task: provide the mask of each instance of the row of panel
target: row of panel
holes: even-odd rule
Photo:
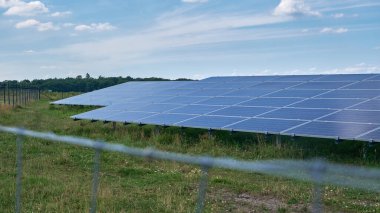
[[[339,137],[347,139],[359,139],[380,141],[380,124],[353,123],[345,122],[338,122],[346,117],[353,118],[362,121],[361,119],[368,119],[368,116],[373,117],[374,115],[365,114],[353,115],[352,112],[338,112],[329,116],[339,121],[316,121],[293,120],[274,118],[257,117],[253,118],[231,117],[227,116],[209,115],[176,114],[164,113],[140,112],[127,112],[111,111],[103,108],[72,117],[77,119],[98,120],[131,123],[137,123],[161,125],[213,129],[220,129],[251,132],[265,132],[286,134],[290,135],[294,135],[333,137]],[[294,113],[298,114],[309,115],[308,113],[296,111],[290,112],[279,112],[273,111],[273,117],[281,117],[281,115]],[[320,116],[321,114],[313,112],[314,116]],[[324,120],[330,120],[327,116]],[[265,110],[261,108],[262,112]]]

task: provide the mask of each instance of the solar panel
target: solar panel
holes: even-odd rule
[[[367,132],[377,127],[375,125],[367,124],[348,123],[328,122],[320,122],[316,121],[301,126],[297,128],[291,130],[287,132],[292,134],[308,136],[327,137],[342,137],[348,139],[355,139],[359,135]]]
[[[260,132],[264,132],[279,133],[288,129],[294,126],[300,125],[300,124],[304,123],[303,121],[291,120],[272,119],[256,118],[251,118],[253,119],[246,120],[236,124],[227,127],[237,131],[243,131]]]
[[[283,107],[302,100],[301,98],[258,98],[251,100],[240,104],[240,105],[245,106],[258,106],[277,107]]]
[[[380,75],[373,74],[354,75],[273,76],[214,77],[199,81],[181,82],[174,81],[162,82],[133,82],[122,84],[58,101],[53,104],[104,106],[103,108],[73,116],[78,119],[97,120],[133,123],[142,123],[159,125],[180,126],[199,128],[208,128],[254,132],[266,132],[321,137],[338,137],[347,139],[374,140],[380,142]]]
[[[293,119],[309,120],[313,120],[332,113],[337,111],[332,110],[322,109],[307,109],[287,108],[283,108],[262,115],[259,117],[270,118]]]
[[[247,117],[252,117],[271,111],[275,109],[276,108],[258,107],[248,107],[236,106],[232,106],[230,107],[229,107],[210,113],[210,115],[230,116]]]
[[[208,128],[219,129],[220,129],[226,126],[243,120],[244,118],[233,117],[215,116],[201,116],[183,122],[177,123],[177,125],[185,127]]]
[[[291,107],[310,108],[320,108],[339,109],[343,109],[354,105],[359,103],[363,101],[364,100],[358,99],[308,99],[301,102],[291,105]]]

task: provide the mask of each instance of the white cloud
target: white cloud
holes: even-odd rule
[[[70,11],[65,11],[63,12],[55,12],[50,15],[50,16],[55,17],[65,17],[70,15],[73,13]]]
[[[28,54],[32,54],[37,52],[33,50],[32,50],[25,50],[24,53]]]
[[[321,28],[320,33],[328,34],[326,33],[331,34],[340,34],[345,33],[349,31],[347,28],[333,28],[327,27],[322,29]]]
[[[313,11],[309,6],[305,4],[304,0],[281,0],[280,4],[276,7],[274,11],[274,15],[281,16],[296,16],[300,15],[315,16],[320,16],[321,14],[317,11]]]
[[[182,2],[187,3],[204,3],[209,1],[207,0],[182,0]]]
[[[21,4],[21,1],[19,0],[0,0],[0,8],[7,8],[17,5]]]
[[[117,28],[109,23],[93,23],[89,25],[77,25],[74,29],[77,31],[82,31],[95,32],[110,31],[115,29]]]
[[[4,15],[11,16],[34,16],[38,14],[45,13],[49,12],[49,10],[43,3],[39,1],[35,1],[29,2],[27,3],[22,1],[18,1],[18,3],[10,7],[4,14]]]
[[[380,50],[380,46],[377,46],[373,48],[376,50]]]
[[[40,66],[40,69],[51,70],[61,69],[60,68],[60,67],[53,65],[44,65]]]
[[[64,22],[63,27],[72,27],[76,25],[72,23],[71,23],[65,23]]]
[[[23,21],[16,24],[15,27],[16,29],[33,28],[34,28],[41,32],[45,31],[54,30],[59,30],[59,27],[54,26],[52,22],[48,22],[44,23],[38,21],[34,19],[30,19]]]
[[[342,18],[346,15],[342,13],[338,13],[331,15],[335,18],[340,19],[338,18]]]

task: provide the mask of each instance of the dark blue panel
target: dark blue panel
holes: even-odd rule
[[[132,111],[138,109],[147,105],[149,104],[147,103],[134,103],[128,102],[130,103],[123,103],[110,105],[106,107],[106,110],[113,111]]]
[[[379,96],[380,96],[380,90],[335,90],[319,96],[317,97],[320,98],[373,98]]]
[[[232,106],[234,107],[230,107],[223,109],[219,110],[210,114],[211,115],[231,116],[249,117],[253,117],[258,115],[269,111],[274,110],[274,108],[256,107],[246,107]]]
[[[271,90],[253,89],[242,89],[240,90],[236,90],[229,93],[224,94],[223,96],[227,96],[227,97],[231,96],[242,97],[259,97],[273,92],[277,90]]]
[[[369,79],[372,80],[380,80],[380,76],[379,73],[376,77]]]
[[[161,91],[160,94],[162,96],[171,96],[182,95],[186,95],[192,93],[193,93],[199,90],[200,89],[169,89],[167,90]]]
[[[169,104],[152,104],[145,106],[135,110],[137,111],[150,112],[156,112],[160,113],[177,108],[182,106],[183,105]]]
[[[106,118],[107,121],[123,122],[138,123],[138,119],[139,120],[143,118],[157,114],[157,113],[138,112],[137,112],[123,112],[116,114]]]
[[[116,99],[118,103],[130,102],[151,103],[155,103],[163,101],[168,99],[171,97],[165,96],[145,96],[141,95],[141,96],[131,99],[127,100],[129,101],[124,101],[123,99],[119,99],[115,98]],[[137,91],[136,93],[138,93]]]
[[[200,115],[209,113],[223,108],[222,106],[217,106],[199,105],[188,105],[186,106],[172,110],[171,109],[170,113],[174,113],[191,114],[195,114]]]
[[[217,83],[209,82],[195,81],[191,83],[183,86],[178,87],[175,89],[201,89],[213,87]]]
[[[344,110],[339,112],[321,119],[321,120],[328,121],[337,121],[348,122],[367,123],[375,123],[380,124],[380,111],[369,111],[349,110]]]
[[[197,104],[212,105],[233,105],[246,101],[250,100],[250,98],[246,97],[216,97],[203,101],[202,101]]]
[[[245,102],[239,105],[246,106],[262,106],[279,107],[283,107],[289,105],[298,101],[303,100],[299,98],[258,98],[247,102]]]
[[[279,133],[293,127],[301,124],[304,123],[303,121],[291,120],[267,119],[259,118],[253,118],[227,127],[238,131],[264,132]]]
[[[332,110],[322,109],[305,109],[287,108],[283,108],[275,111],[264,114],[259,117],[270,118],[293,119],[311,120],[316,119],[325,115],[326,115],[336,111]]]
[[[104,108],[100,108],[102,109],[99,109],[83,113],[78,115],[72,116],[72,118],[77,119],[94,120],[107,120],[105,119],[113,115],[120,113],[119,111],[109,111]]]
[[[276,90],[283,89],[294,86],[298,84],[300,84],[300,82],[265,82],[251,87],[249,88],[262,89],[272,89]]]
[[[308,82],[294,87],[291,89],[337,89],[346,85],[350,84],[352,82]]]
[[[309,99],[293,105],[289,106],[291,107],[310,108],[322,108],[339,109],[343,109],[354,105],[359,103],[363,101],[364,100],[358,99]]]
[[[206,97],[202,97],[184,96],[178,96],[176,97],[165,100],[164,99],[161,103],[179,104],[191,104],[202,101],[210,98]]]
[[[219,83],[213,86],[212,87],[212,88],[217,89],[238,89],[250,87],[256,85],[260,83],[261,82],[243,82],[245,83],[239,82],[227,82],[223,83]]]
[[[314,136],[335,137],[339,137],[347,139],[352,139],[358,136],[375,128],[376,126],[368,124],[343,123],[327,122],[312,122],[289,131],[287,133],[291,134],[302,135]]]
[[[235,80],[234,81],[242,82],[255,81],[259,82],[262,81],[269,81],[273,79],[275,79],[279,76],[237,76],[235,77],[231,77]]]
[[[245,118],[231,117],[211,116],[201,116],[196,118],[183,122],[176,124],[179,126],[189,127],[208,128],[212,128],[219,129],[224,127],[225,126],[238,122],[243,120]]]
[[[304,81],[308,81],[320,78],[321,77],[323,76],[321,75],[294,75],[292,76],[279,76],[278,78],[271,80],[274,81],[293,81],[297,82]]]
[[[369,110],[380,110],[380,100],[370,100],[365,102],[350,108],[351,109]]]
[[[380,89],[380,81],[362,81],[364,82],[359,82],[349,86],[348,86],[343,89]]]
[[[320,81],[352,81],[350,82],[356,81],[360,81],[371,77],[375,75],[372,74],[341,74],[337,75],[327,75],[317,80]]]
[[[278,92],[273,93],[266,96],[267,97],[293,97],[306,98],[310,98],[323,93],[327,92],[329,90],[295,90],[289,89],[291,90],[282,90]]]
[[[377,142],[380,142],[380,129],[373,131],[365,135],[360,137],[362,139],[369,140],[373,140]]]
[[[233,89],[202,89],[204,90],[200,90],[193,93],[190,93],[189,96],[205,96],[209,97],[216,96],[221,96],[226,93],[233,91]]]
[[[150,117],[140,120],[141,123],[147,124],[166,125],[172,125],[179,122],[195,117],[195,115],[176,114],[159,114],[151,117]]]

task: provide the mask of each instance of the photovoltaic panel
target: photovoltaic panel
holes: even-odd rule
[[[291,104],[303,100],[299,98],[257,98],[240,104],[238,105],[247,106],[258,106],[275,107],[283,107]]]
[[[291,130],[286,133],[300,135],[304,135],[324,137],[341,137],[343,134],[345,139],[354,139],[359,135],[367,132],[377,127],[375,125],[367,124],[346,123],[326,122],[320,122],[316,121],[301,126],[297,128]]]
[[[369,111],[349,110],[345,110],[341,111],[326,117],[320,120],[329,121],[348,122],[367,123],[369,123],[380,124],[380,111]]]
[[[378,89],[379,91],[380,87],[380,81],[362,81],[364,82],[359,82],[346,87],[343,89]]]
[[[234,130],[241,131],[263,132],[279,133],[288,129],[294,126],[300,125],[301,124],[305,122],[304,121],[292,120],[290,120],[270,119],[258,118],[251,118],[253,119],[246,120],[236,124],[227,127]]]
[[[363,101],[364,100],[358,99],[308,99],[301,102],[291,105],[289,106],[291,107],[310,108],[316,108],[339,109],[343,109],[354,105],[359,103]]]
[[[133,123],[138,123],[139,121],[140,120],[146,117],[148,117],[157,114],[157,113],[139,112],[122,112],[120,113],[114,114],[110,116],[105,118],[104,120],[111,121]]]
[[[344,75],[340,74],[338,75],[327,75],[322,77],[317,80],[320,81],[350,81],[348,82],[361,81],[370,78],[374,76],[374,74],[346,74]]]
[[[170,114],[166,113],[164,114],[160,114],[145,118],[145,119],[140,120],[138,121],[145,124],[149,124],[168,125],[173,125],[176,123],[196,117],[194,116],[196,115],[177,114]]]
[[[182,122],[176,124],[179,126],[188,127],[205,128],[209,128],[220,129],[224,127],[225,126],[238,122],[243,120],[244,118],[233,117],[213,116],[201,116]]]
[[[231,106],[233,107],[228,107],[209,114],[211,115],[230,116],[249,117],[253,117],[275,109],[276,108],[257,107],[249,107],[235,106]]]
[[[140,108],[137,110],[135,111],[151,112],[155,112],[160,113],[171,110],[177,108],[181,107],[183,105],[173,104],[151,104]]]
[[[161,101],[160,103],[164,103],[181,104],[193,104],[210,98],[206,97],[202,97],[186,96],[175,96],[177,97],[172,97],[172,98]]]
[[[267,90],[252,88],[251,89],[247,89],[235,90],[225,94],[223,94],[223,96],[230,97],[258,97],[272,93],[276,91],[277,90],[271,90],[265,89]]]
[[[238,97],[215,97],[210,99],[202,101],[196,104],[213,105],[233,105],[246,101],[250,100],[252,98]]]
[[[175,113],[192,114],[201,115],[213,112],[214,111],[224,108],[223,106],[218,106],[200,105],[188,105],[169,111],[171,113]]]
[[[272,93],[264,97],[287,97],[304,98],[310,98],[316,96],[320,94],[326,93],[329,90],[296,90],[290,89],[288,90],[282,90],[278,92]]]
[[[337,89],[346,85],[350,84],[350,82],[308,82],[294,87],[291,89]]]
[[[377,130],[373,131],[370,132],[359,137],[362,139],[369,140],[376,140],[380,139],[380,126]]]
[[[317,96],[317,98],[359,98],[364,99],[373,98],[379,96],[380,96],[380,90],[347,90],[344,89],[340,90],[334,90],[324,94]]]
[[[374,100],[370,100],[357,105],[352,107],[350,107],[350,109],[367,110],[380,110],[380,100],[376,100],[376,99]]]
[[[275,111],[264,114],[259,117],[268,118],[272,118],[291,119],[312,120],[316,119],[329,114],[335,112],[334,110],[320,109],[305,109],[287,108],[283,108]]]
[[[144,120],[148,124],[181,126],[205,128],[210,128],[256,132],[265,132],[311,136],[350,138],[359,138],[365,140],[373,139],[379,143],[378,130],[380,123],[379,107],[380,95],[379,83],[380,75],[325,75],[303,76],[277,76],[217,77],[198,81],[182,82],[178,81],[156,82],[130,82],[54,102],[56,104],[103,106],[103,108],[73,116],[73,118],[104,121],[110,121],[132,123],[139,123]],[[327,130],[323,129],[328,126]]]

